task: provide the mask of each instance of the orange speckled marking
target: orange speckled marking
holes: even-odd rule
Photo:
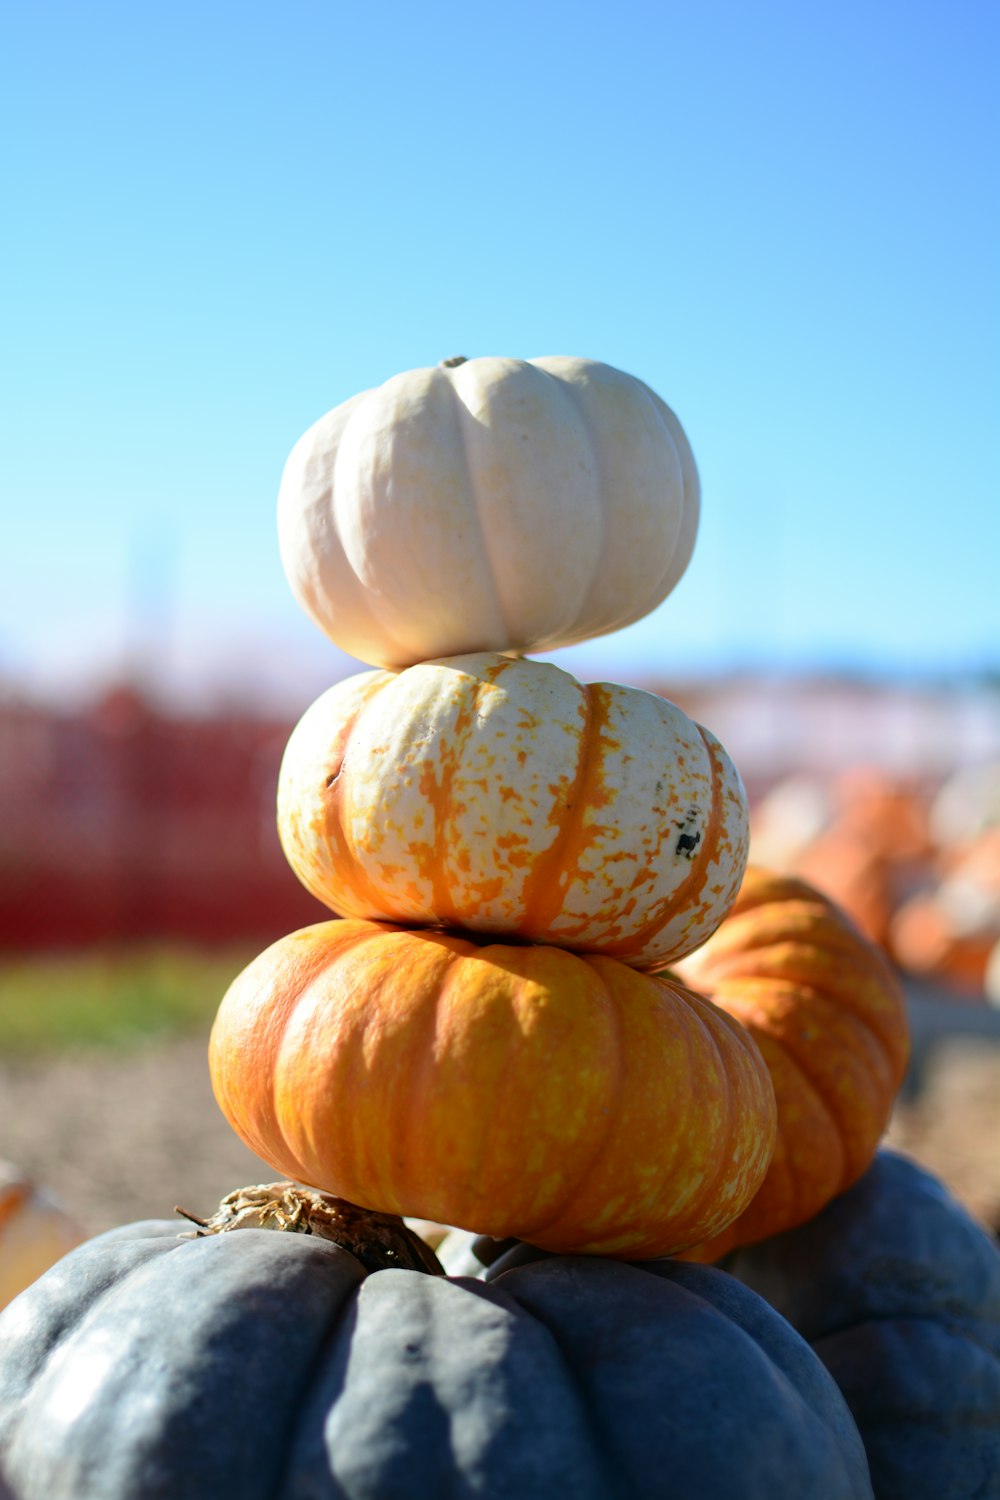
[[[581,696],[579,711],[582,722],[575,776],[560,801],[561,788],[557,782],[548,784],[553,800],[547,822],[557,830],[554,842],[543,852],[535,856],[531,874],[525,883],[522,899],[523,916],[519,934],[542,941],[547,934],[554,919],[562,910],[565,892],[573,871],[578,868],[580,854],[586,842],[594,842],[594,831],[586,841],[580,820],[568,817],[571,810],[587,802],[600,807],[606,804],[606,794],[602,785],[602,769],[598,752],[600,744],[599,692],[593,687]]]

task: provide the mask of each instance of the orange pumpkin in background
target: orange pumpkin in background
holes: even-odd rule
[[[889,945],[896,960],[909,974],[927,983],[939,985],[971,999],[983,995],[990,956],[1000,937],[1000,909],[991,919],[977,920],[980,915],[970,900],[957,910],[947,901],[947,892],[939,889],[918,893],[907,900],[893,916],[889,934]]]
[[[884,947],[889,944],[892,915],[902,899],[918,885],[931,853],[925,793],[916,782],[900,780],[879,767],[858,765],[827,779],[801,775],[785,778],[760,799],[752,813],[751,861],[755,864],[801,877],[835,901],[872,940]]]
[[[934,886],[917,891],[895,912],[890,929],[890,949],[902,967],[926,980],[980,997],[984,991],[988,964],[992,950],[1000,940],[1000,826],[991,826],[962,842],[955,842],[938,853],[937,867],[939,878]]]
[[[84,1240],[84,1232],[53,1197],[17,1168],[6,1162],[0,1162],[0,1309],[9,1302],[59,1259]]]
[[[777,1101],[778,1131],[774,1156],[761,1189],[741,1216],[722,1234],[696,1251],[698,1259],[716,1259],[734,1246],[753,1243],[805,1222],[862,1176],[874,1155],[904,1075],[909,1051],[907,1016],[902,992],[884,956],[833,902],[799,879],[771,874],[751,865],[730,916],[706,945],[677,968],[681,977],[748,1028],[769,1067]]]
[[[720,742],[671,703],[649,692],[609,683],[583,684],[551,664],[484,653],[421,663],[404,671],[362,673],[332,687],[306,712],[288,742],[278,784],[278,828],[285,854],[306,888],[340,915],[421,925],[453,926],[609,955],[644,969],[671,961],[696,948],[716,928],[735,898],[748,856],[748,814],[743,784]]]
[[[716,1235],[744,1209],[764,1179],[774,1140],[774,1097],[768,1072],[748,1031],[675,980],[645,975],[613,960],[540,945],[479,944],[463,937],[344,919],[315,925],[278,940],[237,977],[222,1001],[210,1040],[210,1067],[217,1100],[230,1124],[251,1149],[283,1174],[368,1208],[471,1228],[497,1237],[516,1236],[548,1249],[637,1259],[658,1257]]]

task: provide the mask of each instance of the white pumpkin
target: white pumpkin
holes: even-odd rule
[[[420,664],[400,672],[361,673],[329,689],[305,714],[290,737],[279,775],[277,827],[289,864],[310,891],[340,915],[474,929],[611,956],[637,967],[663,965],[693,950],[719,925],[735,899],[747,858],[748,818],[744,790],[733,764],[719,742],[676,707],[651,693],[606,682],[585,686],[552,664],[479,653]]]
[[[0,1309],[9,1302],[66,1253],[82,1242],[85,1234],[54,1198],[9,1163],[0,1161]]]
[[[699,516],[699,479],[685,434],[672,410],[641,381],[605,364],[578,358],[553,357],[537,359],[476,358],[403,373],[333,409],[303,435],[288,458],[279,495],[279,540],[283,563],[295,596],[317,625],[341,648],[368,663],[397,667],[471,651],[527,652],[553,648],[616,630],[648,614],[676,586],[692,554]]]

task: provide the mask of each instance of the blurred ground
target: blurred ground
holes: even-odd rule
[[[1000,1042],[960,1036],[941,1041],[929,1054],[921,1092],[898,1103],[886,1143],[919,1161],[949,1185],[954,1194],[984,1225],[1000,1236]]]
[[[237,1139],[219,1112],[211,1092],[206,1055],[207,1036],[149,1043],[130,1049],[87,1050],[31,1059],[0,1058],[0,1153],[55,1193],[89,1234],[142,1217],[171,1218],[176,1203],[206,1217],[226,1193],[247,1183],[274,1180],[282,1175],[260,1163]]]
[[[228,1128],[212,1097],[206,1061],[206,1036],[148,1042],[125,1050],[93,1049],[35,1058],[0,1058],[0,1153],[55,1191],[90,1234],[139,1217],[171,1217],[175,1203],[205,1217],[228,1191],[251,1182],[272,1180],[280,1175],[257,1161]],[[915,1157],[942,1178],[979,1219],[994,1230],[1000,1226],[1000,1013],[920,998],[913,1006],[917,1066],[891,1126],[889,1143]]]

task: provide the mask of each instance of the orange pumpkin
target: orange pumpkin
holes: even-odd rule
[[[943,898],[941,888],[914,893],[894,914],[889,934],[892,951],[901,968],[912,975],[973,997],[982,996],[990,953],[1000,935],[1000,923],[977,923],[972,899],[968,901],[970,919],[964,927],[959,919],[963,914]]]
[[[697,1250],[698,1259],[714,1259],[736,1245],[753,1243],[806,1221],[863,1175],[887,1125],[908,1057],[908,1028],[903,994],[884,956],[833,902],[800,880],[750,867],[732,912],[709,942],[677,968],[684,981],[707,995],[751,1031],[770,1070],[777,1102],[778,1132],[774,1156],[761,1189],[741,1216],[720,1236]]]
[[[353,919],[309,926],[276,942],[238,976],[222,1001],[210,1041],[210,1065],[217,1101],[232,1126],[252,1151],[286,1175],[368,1208],[455,1224],[499,1237],[513,1235],[552,1250],[640,1258],[660,1256],[717,1234],[745,1207],[763,1180],[774,1142],[774,1100],[766,1067],[744,1028],[675,981],[647,976],[610,958],[578,956],[555,947],[501,945]]]
[[[4,1306],[59,1259],[83,1240],[84,1234],[58,1202],[15,1167],[0,1161],[0,1309]]]

